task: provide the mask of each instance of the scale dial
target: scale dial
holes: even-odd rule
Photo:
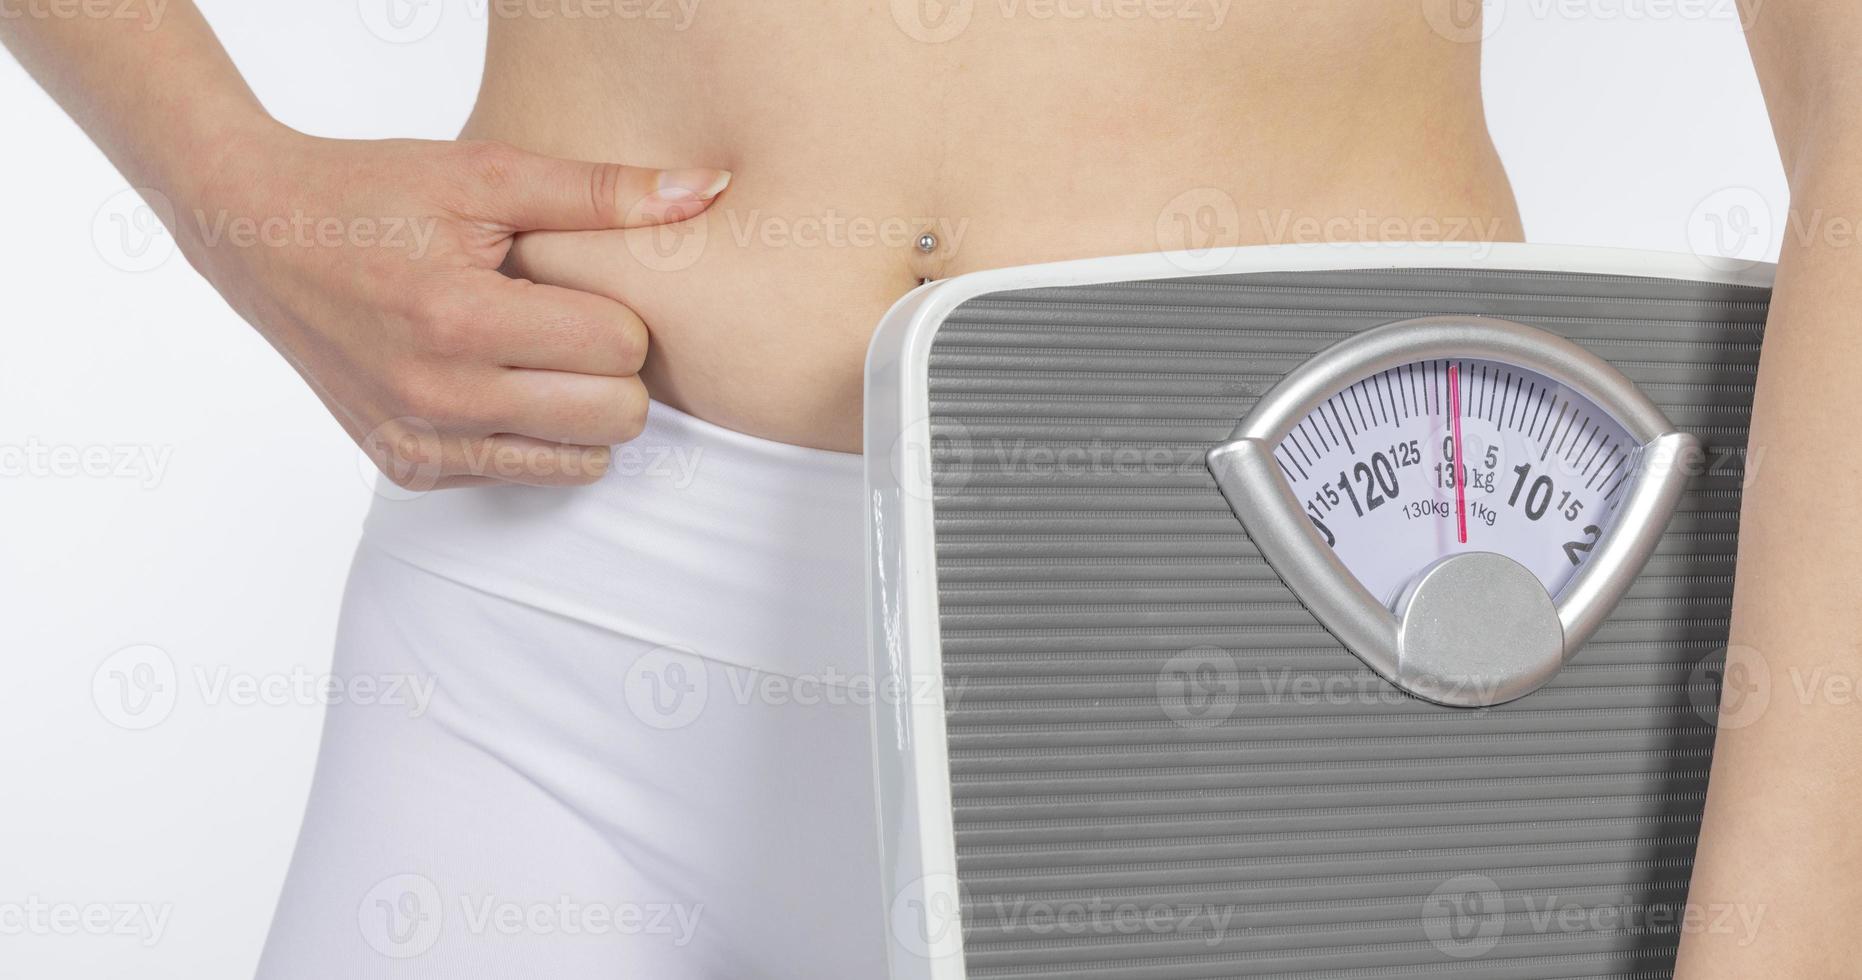
[[[1244,528],[1269,565],[1322,625],[1378,674],[1419,697],[1449,705],[1484,706],[1519,698],[1547,682],[1607,618],[1653,553],[1688,482],[1684,462],[1698,457],[1699,441],[1677,430],[1638,388],[1611,365],[1565,339],[1522,323],[1464,315],[1399,322],[1365,331],[1313,356],[1264,395],[1225,443],[1208,453],[1209,470]]]
[[[1611,415],[1583,395],[1531,369],[1491,361],[1439,359],[1409,363],[1374,374],[1336,392],[1297,422],[1275,448],[1274,458],[1311,523],[1357,579],[1380,601],[1392,605],[1421,571],[1450,555],[1472,551],[1506,555],[1534,574],[1549,595],[1556,597],[1597,547],[1627,489],[1641,445]]]

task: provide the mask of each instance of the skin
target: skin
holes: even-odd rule
[[[752,435],[827,449],[858,450],[862,356],[879,315],[920,280],[1004,265],[1179,247],[1345,239],[1520,238],[1517,212],[1481,115],[1478,44],[1439,19],[1439,0],[1345,0],[1231,6],[1222,23],[1044,17],[984,1],[959,36],[935,44],[912,37],[883,4],[707,0],[683,26],[646,20],[493,16],[481,99],[459,143],[335,141],[294,133],[265,115],[190,3],[174,0],[159,30],[108,19],[0,19],[0,36],[132,180],[173,200],[183,253],[303,375],[343,426],[403,485],[591,482],[642,422],[647,396]],[[1696,928],[1683,938],[1679,978],[1845,977],[1854,970],[1843,936],[1862,909],[1862,840],[1850,823],[1862,800],[1854,703],[1829,694],[1798,699],[1801,678],[1862,675],[1862,616],[1847,569],[1862,568],[1862,498],[1851,492],[1862,466],[1851,420],[1862,414],[1862,340],[1851,320],[1862,304],[1862,249],[1831,234],[1787,239],[1759,383],[1732,634],[1775,693],[1757,721],[1722,730],[1691,900],[1698,909],[1732,906],[1763,916],[1756,936]],[[1853,54],[1862,8],[1835,0],[1768,0],[1747,22],[1799,213],[1862,217],[1862,65]],[[241,248],[207,240],[187,215],[291,215],[405,218],[431,223],[435,244],[421,257],[361,247]],[[814,235],[833,216],[869,228]],[[912,244],[927,229],[940,238],[929,255]],[[121,78],[164,78],[164,85],[118,85]]]
[[[1862,127],[1862,66],[1853,53],[1862,32],[1862,9],[1852,3],[1771,0],[1747,12],[1748,36],[1792,190],[1793,227],[1786,231],[1754,409],[1732,621],[1732,661],[1690,899],[1708,925],[1724,910],[1760,925],[1756,931],[1701,928],[1685,934],[1676,975],[1690,980],[1751,980],[1847,977],[1857,970],[1850,934],[1862,908],[1862,837],[1855,818],[1862,809],[1862,744],[1856,679],[1862,676],[1862,606],[1857,605],[1855,569],[1862,568],[1862,505],[1849,490],[1862,473],[1854,422],[1862,413],[1862,336],[1854,321],[1862,303],[1862,247],[1834,221],[1862,216]]]
[[[1178,3],[1201,19],[1061,18],[982,1],[959,37],[931,44],[904,30],[891,5],[704,0],[686,20],[493,14],[482,95],[459,144],[340,142],[297,134],[266,117],[189,2],[175,0],[157,30],[114,19],[0,19],[0,36],[138,186],[157,188],[175,203],[183,254],[298,368],[350,434],[398,480],[574,482],[600,475],[605,449],[637,432],[645,394],[627,378],[648,330],[642,379],[653,398],[732,429],[803,446],[858,451],[864,348],[885,308],[924,279],[1003,265],[1171,248],[1310,239],[1519,239],[1518,216],[1481,112],[1478,45],[1444,36],[1414,0],[1262,4]],[[344,218],[405,216],[438,222],[440,245],[420,260],[383,248],[238,248],[203,240],[192,215],[263,217],[298,214]],[[697,213],[703,201],[639,208],[653,174],[554,164],[589,159],[640,168],[721,168],[735,173],[720,205],[673,229],[637,227]],[[702,237],[702,247],[666,262],[653,245]],[[171,80],[161,87],[113,84],[136,71]],[[930,255],[913,244],[928,229],[941,239]],[[604,349],[578,362],[574,345]]]
[[[346,141],[314,138],[291,131],[267,117],[191,3],[169,3],[157,27],[112,17],[0,17],[0,38],[87,130],[127,177],[173,207],[164,217],[185,256],[300,373],[337,420],[397,484],[421,490],[503,482],[550,486],[589,484],[609,466],[612,445],[634,438],[642,429],[649,398],[638,376],[649,342],[646,326],[625,305],[597,294],[508,277],[497,272],[519,231],[638,227],[686,220],[706,208],[729,177],[714,167],[666,171],[552,159],[494,142]],[[396,221],[420,230],[421,247],[406,234],[393,246],[351,235],[259,246],[214,232],[236,220],[289,220],[298,215],[344,223]],[[165,80],[161,85],[121,85],[124,75]]]
[[[1360,216],[1390,223],[1381,238],[1520,238],[1510,189],[1487,134],[1479,92],[1479,46],[1439,34],[1417,0],[1233,3],[1218,24],[1209,2],[1174,2],[1174,9],[1209,15],[1197,20],[1044,17],[983,0],[958,36],[931,44],[902,29],[889,4],[705,0],[684,30],[675,21],[493,18],[485,79],[465,136],[499,139],[555,155],[667,165],[702,160],[737,172],[728,196],[699,220],[703,245],[671,262],[645,261],[653,231],[524,236],[515,248],[511,271],[616,298],[642,314],[655,340],[644,374],[654,398],[733,429],[811,447],[858,451],[863,359],[874,326],[891,304],[922,280],[1001,266],[1182,247],[1301,240],[1300,223]],[[831,215],[893,230],[888,241],[808,233]],[[930,255],[911,244],[926,229],[941,239]],[[1356,240],[1357,227],[1305,236]],[[530,65],[568,63],[573,70],[540,73]]]

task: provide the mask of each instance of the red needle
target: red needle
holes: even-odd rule
[[[1451,363],[1448,368],[1449,404],[1452,432],[1454,479],[1459,543],[1465,544],[1468,540],[1464,484],[1466,470],[1463,464],[1459,377],[1457,365]]]

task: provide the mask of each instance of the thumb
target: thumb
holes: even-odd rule
[[[732,175],[727,171],[713,168],[653,169],[616,164],[563,160],[498,145],[477,168],[485,186],[484,217],[515,230],[600,230],[642,227],[684,220],[702,213],[728,185]]]

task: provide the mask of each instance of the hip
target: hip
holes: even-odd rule
[[[653,645],[672,648],[715,663],[796,677],[864,672],[864,554],[860,457],[781,444],[735,433],[655,402],[641,437],[616,449],[610,473],[594,485],[570,490],[509,486],[443,491],[416,496],[383,492],[367,517],[363,545],[475,590]]]

